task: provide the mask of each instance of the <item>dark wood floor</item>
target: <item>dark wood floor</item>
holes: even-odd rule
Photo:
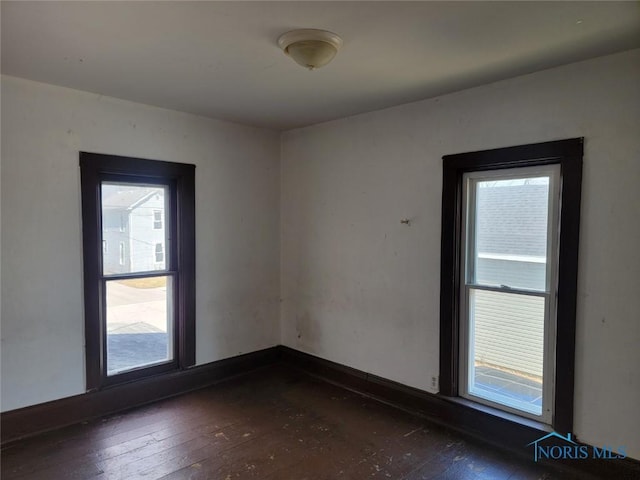
[[[2,479],[40,479],[53,480],[76,479],[211,479],[232,480],[246,478],[275,479],[427,479],[484,480],[586,479],[585,475],[574,475],[549,469],[523,458],[517,458],[451,432],[408,413],[312,378],[277,364],[212,387],[92,422],[70,427],[11,444],[2,450]]]

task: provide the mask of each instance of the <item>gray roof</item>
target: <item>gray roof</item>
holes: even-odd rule
[[[505,254],[535,256],[546,256],[546,233],[548,201],[548,185],[535,184],[521,185],[481,188],[477,188],[477,207],[481,214],[478,219],[477,230],[477,252],[484,253]]]
[[[102,206],[105,208],[112,208],[127,209],[132,207],[155,193],[162,193],[162,190],[157,188],[149,187],[122,188],[122,186],[105,185],[103,188],[103,193]]]

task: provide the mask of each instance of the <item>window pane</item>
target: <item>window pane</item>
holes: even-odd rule
[[[476,201],[475,250],[474,254],[475,276],[475,284],[488,285],[505,285],[509,287],[545,291],[546,287],[548,204],[549,196],[549,176],[542,176],[533,178],[519,178],[504,180],[478,181],[476,185]]]
[[[469,302],[470,333],[469,338],[469,393],[505,405],[539,415],[542,411],[543,352],[544,338],[545,298],[516,294],[470,289]]]
[[[166,186],[124,184],[102,182],[102,239],[108,245],[119,245],[118,249],[103,249],[103,271],[105,275],[158,270],[165,270],[167,266],[164,254],[158,255],[158,244],[161,252],[167,252],[167,243],[165,206],[168,198]]]
[[[154,210],[154,229],[161,229],[162,227],[162,211],[158,210]]]
[[[167,276],[135,279],[106,281],[107,374],[112,375],[136,368],[169,361],[173,359],[173,355],[172,278]]]

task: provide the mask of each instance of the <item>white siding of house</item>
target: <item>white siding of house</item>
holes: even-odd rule
[[[543,328],[544,310],[544,298],[483,291],[476,295],[475,326],[476,330],[475,345],[476,361],[534,376],[542,376],[544,332]],[[494,286],[506,285],[515,288],[541,291],[545,288],[546,264],[543,258],[537,258],[532,261],[524,261],[526,257],[517,260],[507,259],[508,256],[492,255],[496,258],[489,258],[481,253],[477,261],[476,274],[476,282],[481,285]]]
[[[475,361],[535,376],[542,376],[543,362],[544,318],[544,298],[529,296],[477,290],[474,295],[475,323]]]
[[[103,215],[103,240],[106,241],[107,249],[106,253],[103,252],[103,266],[105,274],[115,274],[129,271],[127,262],[127,258],[128,228],[127,212],[123,209],[105,209]],[[123,242],[125,246],[125,263],[120,263],[120,245]],[[126,226],[122,230],[121,226]]]
[[[130,265],[131,271],[148,271],[164,269],[166,264],[164,261],[160,263],[155,263],[155,246],[158,242],[163,245],[163,251],[166,259],[165,231],[166,223],[166,218],[164,214],[164,195],[153,195],[130,210],[129,214],[131,231],[129,239]],[[153,228],[154,220],[153,212],[156,210],[163,210],[162,220],[163,220],[162,228],[157,230]]]

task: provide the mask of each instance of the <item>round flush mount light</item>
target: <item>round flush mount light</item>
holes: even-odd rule
[[[302,66],[311,70],[319,68],[329,63],[336,55],[342,45],[342,40],[337,34],[327,31],[315,29],[301,29],[285,33],[279,37],[278,44],[283,51],[297,63]]]

